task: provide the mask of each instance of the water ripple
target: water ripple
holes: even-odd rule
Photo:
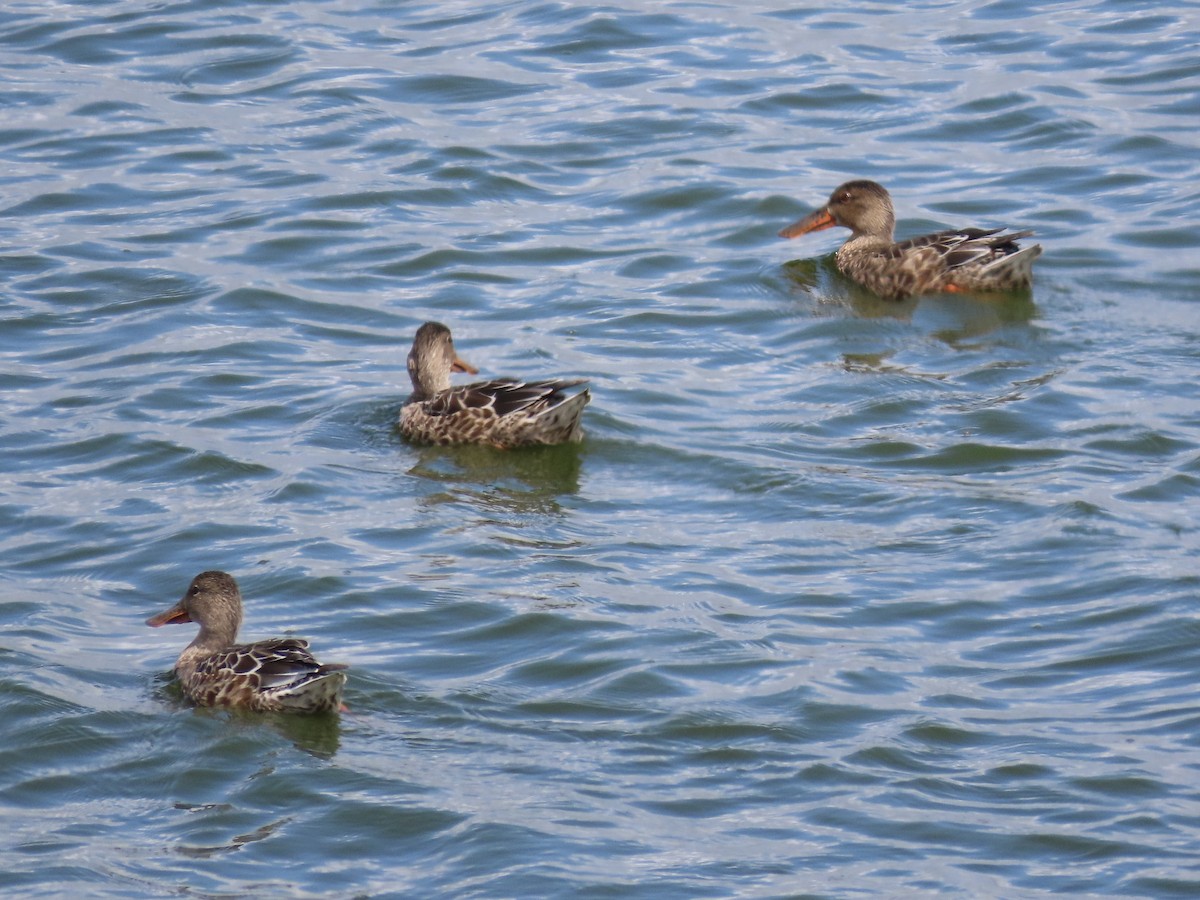
[[[1200,426],[1194,411],[1197,180],[1195,18],[1182,6],[985,3],[962,9],[934,0],[897,7],[864,2],[782,10],[771,4],[466,5],[168,4],[0,12],[3,188],[0,218],[5,403],[0,667],[7,727],[0,797],[14,811],[0,886],[21,893],[240,893],[702,897],[882,894],[1189,896],[1197,891],[1193,689]],[[774,235],[847,177],[876,177],[894,192],[901,235],[960,224],[1034,228],[1045,249],[1031,295],[882,301],[837,274],[826,235],[785,244]],[[304,635],[323,657],[352,663],[347,714],[309,721],[192,710],[167,673],[191,632],[144,626],[199,570],[230,569],[247,595],[245,636]],[[407,447],[395,432],[412,333],[427,318],[448,322],[461,352],[488,374],[586,376],[594,390],[582,445],[516,453]]]

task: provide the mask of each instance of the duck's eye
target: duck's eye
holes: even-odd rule
[[[842,193],[839,197],[839,202],[845,203],[850,201],[852,198],[852,194],[848,191]]]

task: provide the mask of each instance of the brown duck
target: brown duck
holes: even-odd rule
[[[200,632],[179,657],[174,668],[186,696],[198,705],[247,708],[251,710],[315,713],[340,711],[342,692],[346,678],[343,664],[320,664],[308,650],[308,641],[288,638],[264,640],[246,644],[234,644],[242,619],[242,598],[235,580],[223,571],[207,571],[195,576],[183,598],[173,607],[146,620],[149,626],[194,622],[200,626]]]
[[[1032,262],[1043,252],[1040,244],[1021,248],[1016,241],[1032,235],[1032,231],[1004,233],[1004,229],[952,229],[897,242],[893,240],[895,216],[890,196],[880,184],[867,180],[846,182],[834,190],[827,204],[778,233],[786,239],[837,226],[848,227],[852,233],[836,253],[836,266],[845,275],[887,300],[900,300],[916,294],[943,292],[983,292],[1028,290],[1032,282]]]
[[[582,440],[580,417],[591,396],[586,388],[572,394],[571,389],[587,383],[583,380],[556,379],[532,381],[500,379],[451,387],[451,372],[478,373],[477,369],[457,356],[449,328],[439,323],[427,321],[417,330],[407,364],[414,391],[401,409],[399,424],[402,435],[415,442],[443,445],[458,444],[484,444],[503,449],[540,444],[554,444]]]

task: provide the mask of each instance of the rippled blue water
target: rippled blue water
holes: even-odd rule
[[[15,3],[0,12],[0,272],[3,279],[0,566],[0,801],[5,895],[550,897],[1195,896],[1200,893],[1198,641],[1200,270],[1200,18],[1194,3],[940,2],[781,6],[768,3],[301,3]],[[1034,228],[1045,250],[1030,297],[939,297],[885,304],[844,281],[831,266],[835,231],[788,243],[774,235],[848,177],[873,177],[893,190],[901,235],[962,223]],[[353,664],[340,720],[232,715],[188,708],[167,673],[191,631],[143,626],[206,567],[234,572],[248,597],[245,636],[306,635],[321,657]],[[445,321],[483,374],[586,375],[594,386],[583,445],[524,452],[410,448],[394,432],[412,331],[429,318]]]

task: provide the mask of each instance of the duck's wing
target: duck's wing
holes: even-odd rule
[[[527,381],[497,379],[453,388],[429,400],[425,409],[431,416],[449,416],[469,410],[489,410],[498,418],[530,413],[542,409],[551,408],[569,399],[571,388],[586,384],[586,380],[554,379]]]
[[[197,661],[184,678],[186,691],[203,704],[241,706],[253,708],[282,708],[291,706],[290,697],[304,694],[316,683],[348,667],[341,664],[322,664],[308,651],[308,641],[292,638],[266,640],[234,646]],[[337,675],[338,689],[345,676]]]
[[[924,256],[927,249],[933,251],[941,265],[948,270],[987,264],[995,260],[1021,251],[1018,240],[1032,235],[1033,231],[1007,232],[1001,228],[991,229],[965,228],[937,232],[894,243],[886,252],[894,258],[906,258],[919,252]]]

